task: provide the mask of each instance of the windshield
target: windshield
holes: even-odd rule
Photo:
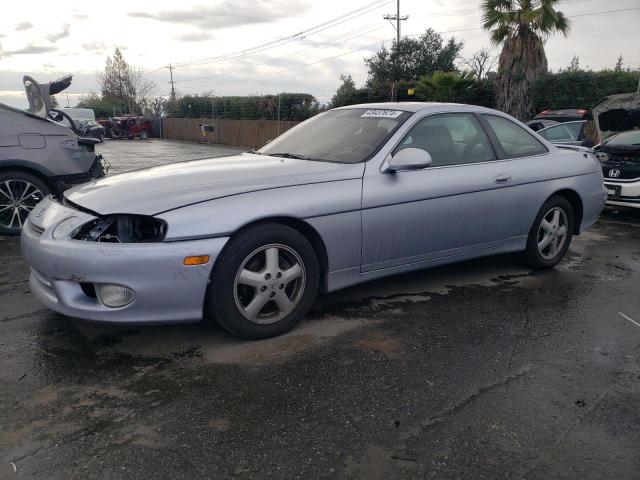
[[[631,145],[636,146],[640,146],[640,130],[634,130],[621,133],[616,135],[607,141],[606,144],[612,146]]]
[[[258,151],[259,154],[336,162],[343,163],[358,163],[366,160],[372,156],[401,124],[409,117],[412,113],[389,109],[375,109],[355,108],[328,111],[311,118],[282,135]]]

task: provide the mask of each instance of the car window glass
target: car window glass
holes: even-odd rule
[[[635,146],[640,145],[640,130],[635,130],[631,131],[625,132],[616,135],[605,142],[606,144],[614,146],[615,145],[633,145]]]
[[[290,130],[266,145],[258,152],[267,155],[273,155],[285,153],[307,157],[312,159],[346,163],[356,163],[364,161],[372,156],[388,139],[404,121],[411,116],[410,112],[384,108],[378,109],[353,108],[328,111],[315,116]]]
[[[430,116],[421,120],[412,128],[394,153],[406,148],[418,148],[426,151],[432,156],[432,166],[456,165],[494,160],[495,156],[488,138],[477,119],[471,114],[448,114],[444,115]]]
[[[542,137],[551,142],[568,141],[575,140],[577,137],[577,135],[574,136],[573,132],[570,129],[563,125],[559,125],[540,131],[539,133]]]
[[[572,135],[572,139],[577,140],[578,140],[582,130],[584,123],[585,122],[568,122],[570,123],[565,123],[564,126],[569,130],[571,135]]]
[[[494,132],[503,150],[508,158],[515,158],[542,154],[547,152],[547,149],[531,134],[513,122],[505,118],[493,115],[484,115],[487,121]]]

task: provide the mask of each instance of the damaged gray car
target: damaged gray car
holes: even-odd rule
[[[59,122],[68,118],[65,112],[52,108],[49,96],[65,90],[71,83],[71,76],[50,83],[40,84],[28,76],[24,76],[23,82],[30,108],[25,111],[0,103],[0,235],[19,235],[28,215],[38,202],[50,194],[58,196],[71,186],[104,176],[103,158],[95,153],[94,146],[99,140],[86,137],[80,132]]]
[[[275,336],[291,329],[305,316],[317,295],[388,275],[494,254],[521,251],[533,268],[552,268],[563,258],[573,237],[588,228],[597,220],[606,198],[600,165],[591,153],[559,149],[504,113],[480,107],[431,103],[390,103],[349,106],[324,112],[300,124],[257,151],[226,157],[176,163],[101,179],[67,190],[60,201],[48,197],[31,212],[22,235],[22,252],[31,268],[30,288],[40,301],[57,312],[93,321],[127,323],[194,322],[212,318],[236,336],[253,339]]]

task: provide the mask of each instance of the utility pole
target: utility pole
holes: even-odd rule
[[[400,0],[397,0],[397,10],[395,15],[389,14],[383,15],[383,19],[389,20],[392,25],[396,29],[397,35],[397,44],[399,45],[401,37],[401,21],[406,21],[409,17],[409,15],[401,16],[400,11]],[[397,21],[395,25],[391,22],[393,20]]]
[[[279,137],[281,130],[280,116],[281,104],[281,94],[279,94],[278,97],[278,101],[277,120],[277,134]]]
[[[170,72],[171,93],[171,100],[174,101],[175,99],[175,92],[173,76],[173,68],[171,64],[169,64],[168,68]]]

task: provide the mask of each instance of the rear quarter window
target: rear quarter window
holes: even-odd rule
[[[505,118],[493,115],[483,115],[489,126],[493,132],[506,158],[515,158],[531,156],[543,154],[548,152],[547,148],[528,131],[511,121]]]

